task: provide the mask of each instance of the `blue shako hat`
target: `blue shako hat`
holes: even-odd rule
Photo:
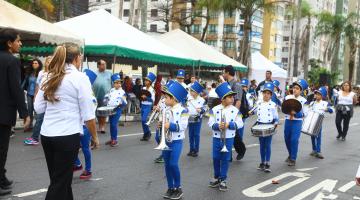
[[[200,94],[204,89],[202,85],[197,81],[196,80],[190,88],[192,90],[198,94]]]
[[[111,81],[114,82],[120,80],[121,80],[121,78],[119,74],[117,73],[113,74],[111,77]]]
[[[275,87],[273,83],[269,82],[270,83],[266,83],[264,86],[263,91],[262,89],[263,93],[265,91],[270,91],[272,94],[274,91],[274,87]]]
[[[86,74],[90,81],[90,82],[92,86],[95,81],[97,77],[96,73],[89,69],[85,69],[84,72]]]
[[[321,87],[317,90],[314,91],[314,93],[320,93],[323,98],[326,98],[327,94],[327,90],[326,87],[323,86]]]
[[[172,83],[176,82],[175,81],[171,79],[172,80],[170,80],[163,86],[162,91],[166,91]]]
[[[293,83],[293,85],[298,85],[301,89],[303,91],[307,89],[308,89],[308,85],[307,81],[303,79],[299,79],[299,80]]]
[[[249,80],[247,79],[242,79],[240,85],[244,87],[248,87],[249,83]]]
[[[181,103],[185,101],[187,97],[188,93],[188,92],[181,84],[176,81],[174,81],[167,89],[167,90],[162,91],[165,93],[172,96],[173,97],[177,100],[177,102]]]
[[[150,71],[145,79],[149,80],[152,84],[156,79],[156,75],[153,73],[151,72]]]
[[[178,69],[177,76],[175,77],[180,78],[185,78],[185,71],[181,69],[179,71]]]
[[[273,83],[275,87],[279,88],[280,84],[281,83],[277,80],[275,80],[271,83]]]
[[[233,91],[232,92],[230,85],[226,82],[225,82],[221,84],[215,89],[215,91],[221,100],[222,100],[227,96],[231,95],[235,95],[237,93]]]

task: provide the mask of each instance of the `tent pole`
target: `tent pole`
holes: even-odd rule
[[[116,59],[116,55],[114,55],[112,68],[112,72],[114,75],[115,67]]]
[[[200,59],[198,62],[198,78],[200,78]]]

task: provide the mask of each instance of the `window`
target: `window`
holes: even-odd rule
[[[124,0],[124,2],[129,2],[131,0]]]
[[[283,37],[283,41],[287,42],[288,40],[289,42],[289,38],[290,37],[287,36]]]
[[[150,27],[150,32],[157,32],[157,25],[155,24],[151,24]]]
[[[282,58],[282,63],[288,63],[288,58]]]
[[[232,25],[224,25],[224,32],[229,34],[234,33],[234,26]]]
[[[231,18],[235,16],[234,13],[234,11],[225,11],[224,13],[224,17],[227,18]]]
[[[215,19],[218,18],[218,12],[212,11],[211,10],[209,14],[211,19]]]
[[[157,1],[159,0],[151,0],[152,2]]]
[[[123,13],[123,17],[129,17],[130,11],[129,9],[124,9]]]
[[[195,10],[193,14],[195,17],[202,16],[202,10],[200,9],[196,9],[198,10]]]
[[[111,9],[105,9],[105,10],[111,14]]]
[[[181,12],[181,20],[182,20],[186,19],[187,15],[187,10],[186,9],[182,9]]]
[[[225,50],[226,49],[234,49],[235,45],[234,41],[225,40],[224,43]]]
[[[135,9],[135,15],[139,15],[138,14],[139,9]]]
[[[207,44],[214,47],[217,47],[217,41],[215,40],[207,40],[206,43]]]
[[[198,25],[194,24],[196,25],[192,25],[191,29],[191,33],[195,34],[199,34],[200,32],[200,25]]]
[[[213,24],[210,24],[208,27],[208,33],[213,34],[217,34],[218,30],[218,26]]]
[[[156,9],[151,9],[151,17],[158,17],[158,10]]]
[[[105,0],[105,2],[111,2],[111,0]]]
[[[288,52],[289,51],[289,47],[283,47],[282,50],[282,52]]]

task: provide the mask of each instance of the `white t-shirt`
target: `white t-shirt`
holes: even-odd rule
[[[353,101],[355,94],[354,92],[351,92],[346,96],[343,95],[343,91],[339,91],[338,96],[338,104],[345,105],[352,105],[353,103]]]

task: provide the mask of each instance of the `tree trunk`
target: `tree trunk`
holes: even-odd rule
[[[311,23],[311,18],[309,15],[308,20],[308,22],[306,28],[306,45],[305,50],[304,67],[304,79],[307,80],[308,76],[308,71],[309,65],[308,67],[309,59],[309,55],[310,43],[310,39]]]
[[[141,28],[140,30],[144,32],[147,32],[147,0],[141,0],[141,4],[140,2],[141,8]]]
[[[351,83],[352,81],[354,76],[354,72],[356,56],[357,46],[356,48],[356,43],[352,43],[354,44],[350,45],[350,53],[349,57],[350,57],[348,66],[349,68],[349,75],[348,79]]]
[[[133,25],[134,17],[135,2],[135,0],[131,0],[130,5],[130,10],[128,24]]]
[[[300,44],[299,40],[300,36],[300,32],[301,14],[301,8],[302,0],[298,0],[297,18],[296,21],[295,44],[294,61],[293,72],[292,76],[295,77],[299,76],[298,75],[299,56]]]
[[[250,54],[250,42],[251,42],[249,38],[251,33],[252,28],[252,24],[251,19],[252,15],[249,13],[245,13],[244,24],[244,33],[243,37],[240,42],[240,49],[238,61],[247,66],[249,66],[250,63],[248,63]]]
[[[122,19],[123,15],[123,2],[124,4],[123,0],[119,0],[119,14],[118,12],[119,16],[119,19]]]
[[[206,23],[203,29],[202,35],[200,41],[204,42],[206,38],[206,35],[208,28],[210,20],[210,15],[208,7],[206,10],[206,19],[205,17]]]
[[[335,47],[335,51],[333,55],[332,54],[331,65],[331,73],[335,73],[338,69],[339,52],[340,44],[340,39],[338,39],[335,45],[336,45]]]

